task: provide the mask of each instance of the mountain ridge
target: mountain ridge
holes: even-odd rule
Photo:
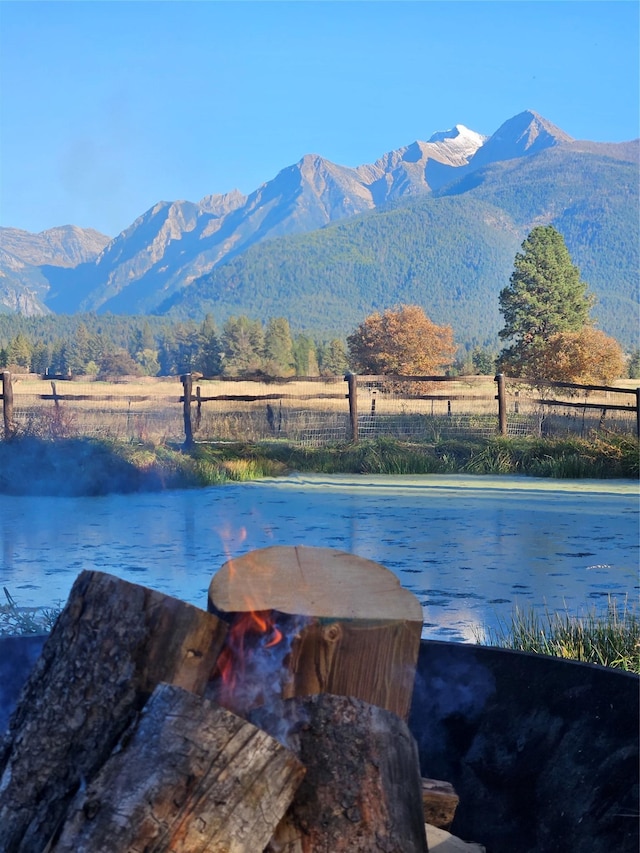
[[[369,313],[407,301],[421,304],[434,322],[452,325],[457,340],[495,346],[501,322],[498,306],[498,293],[508,282],[516,252],[532,226],[552,224],[562,233],[575,263],[598,301],[594,314],[597,325],[631,349],[638,344],[638,273],[640,258],[637,234],[638,196],[637,166],[595,154],[570,154],[560,145],[522,162],[515,160],[494,164],[462,179],[464,191],[454,183],[440,193],[406,200],[392,210],[367,213],[305,235],[291,236],[249,248],[245,253],[214,269],[160,308],[176,319],[211,312],[221,323],[228,315],[245,313],[295,317],[297,329],[327,328],[326,315],[335,330],[346,334]],[[318,293],[331,309],[319,305]],[[629,192],[615,189],[621,183]]]
[[[624,170],[630,161],[637,165],[638,143],[597,143],[576,140],[532,110],[526,110],[505,122],[488,138],[460,124],[382,155],[376,162],[353,167],[337,165],[317,154],[307,154],[246,196],[238,191],[204,196],[199,202],[165,201],[155,204],[112,240],[92,232],[94,241],[76,263],[48,254],[21,256],[17,229],[0,229],[4,254],[0,254],[0,310],[34,314],[46,312],[73,313],[84,311],[141,314],[172,310],[189,302],[191,287],[229,264],[245,269],[234,261],[258,245],[268,254],[278,240],[311,233],[364,216],[375,216],[410,203],[446,197],[475,198],[488,207],[487,217],[505,221],[519,239],[532,224],[562,221],[570,232],[577,220],[583,229],[590,227],[582,211],[588,206],[581,186],[580,169],[584,170],[584,185],[598,184],[596,173],[607,173],[615,206],[628,183],[633,197],[637,185]],[[541,156],[552,151],[570,166],[572,185],[565,193],[561,166]],[[542,163],[536,178],[547,206],[533,203],[530,163]],[[439,262],[444,278],[456,259],[441,256]],[[469,236],[477,229],[472,219],[460,215]],[[525,195],[512,175],[522,169]],[[557,189],[547,179],[544,169],[554,170]],[[218,300],[219,314],[228,313],[228,303]],[[582,256],[599,273],[588,250]],[[444,246],[448,239],[446,229],[439,231]],[[505,181],[509,188],[500,194],[499,181]],[[235,286],[236,294],[244,288],[241,280]],[[359,298],[366,311],[366,292]],[[495,274],[506,275],[503,263]],[[423,302],[428,305],[429,293],[424,293]],[[608,215],[598,208],[599,218]],[[385,244],[384,234],[375,237]],[[574,247],[581,248],[575,234]]]
[[[307,154],[297,163],[285,168],[246,197],[236,191],[221,195],[205,196],[206,204],[186,201],[159,202],[139,217],[105,247],[98,258],[85,260],[78,274],[63,275],[49,269],[39,270],[53,285],[45,297],[46,309],[58,312],[100,309],[125,288],[145,277],[149,279],[145,292],[157,288],[162,300],[185,286],[226,259],[265,239],[313,230],[333,221],[374,209],[404,196],[428,192],[452,177],[452,170],[468,162],[486,139],[465,128],[466,133],[447,131],[439,133],[433,142],[418,142],[385,154],[374,163],[351,168],[334,164],[319,155]],[[176,239],[184,240],[183,262],[164,270],[158,262]],[[466,142],[466,156],[460,153],[461,136]],[[150,233],[153,221],[157,224],[155,236]],[[162,209],[166,214],[164,222],[157,214]],[[406,156],[417,148],[420,156]]]

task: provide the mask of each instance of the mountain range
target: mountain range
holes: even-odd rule
[[[563,235],[574,261],[597,298],[597,324],[627,346],[637,345],[638,249],[638,140],[626,143],[598,143],[575,140],[533,111],[525,111],[507,121],[489,138],[460,125],[384,155],[374,163],[350,168],[310,153],[247,196],[237,192],[206,196],[199,201],[158,202],[115,238],[70,225],[34,234],[10,228],[0,228],[0,311],[34,316],[46,313],[166,314],[169,318],[198,318],[209,312],[219,324],[234,313],[258,317],[286,316],[295,330],[343,334],[354,328],[368,313],[403,303],[421,304],[434,322],[451,324],[458,342],[489,344],[501,326],[496,297],[509,278],[516,252],[529,230],[537,224],[553,224]]]

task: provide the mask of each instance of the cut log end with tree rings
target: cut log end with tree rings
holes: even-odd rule
[[[223,613],[241,612],[250,609],[255,611],[274,610],[289,614],[299,614],[328,619],[354,619],[417,622],[422,626],[422,608],[416,597],[401,586],[397,576],[380,564],[347,552],[326,548],[303,546],[275,546],[253,551],[225,563],[212,579],[209,589],[209,609]]]
[[[284,645],[280,646],[282,669],[279,675],[278,698],[313,695],[323,692],[355,697],[387,709],[406,719],[410,706],[422,628],[422,608],[416,597],[401,586],[397,577],[382,565],[347,552],[326,548],[277,546],[250,552],[227,562],[212,579],[209,589],[209,610],[231,621],[227,644],[227,673],[233,670],[234,702],[242,695],[242,679],[255,686],[266,671],[273,675],[264,653],[268,645],[274,660],[277,635]],[[261,646],[259,665],[247,668],[246,633],[237,641],[247,614],[259,617],[268,627]],[[241,714],[248,709],[233,704],[232,709]],[[242,650],[234,659],[233,642]],[[250,630],[255,634],[254,618]]]

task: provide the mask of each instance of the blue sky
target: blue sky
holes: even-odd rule
[[[374,161],[384,153],[460,123],[487,135],[525,108],[534,110],[576,138],[622,142],[639,136],[639,4],[633,0],[562,0],[454,0],[329,2],[261,0],[207,0],[44,2],[0,0],[0,224],[37,232],[57,225],[74,224],[114,236],[159,200],[191,199],[236,188],[248,193],[309,152],[350,167]]]

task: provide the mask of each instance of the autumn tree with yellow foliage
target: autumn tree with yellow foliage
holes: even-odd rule
[[[391,309],[368,316],[347,339],[350,365],[354,370],[364,373],[383,375],[433,375],[440,372],[452,363],[456,350],[453,340],[453,333],[450,326],[440,326],[432,322],[421,307],[414,305],[403,305],[396,309]]]
[[[600,330],[588,326],[577,332],[563,332],[551,336],[542,354],[539,367],[540,374],[549,380],[572,382],[583,384],[610,384],[625,373],[625,358],[622,349],[616,340],[608,336]]]

